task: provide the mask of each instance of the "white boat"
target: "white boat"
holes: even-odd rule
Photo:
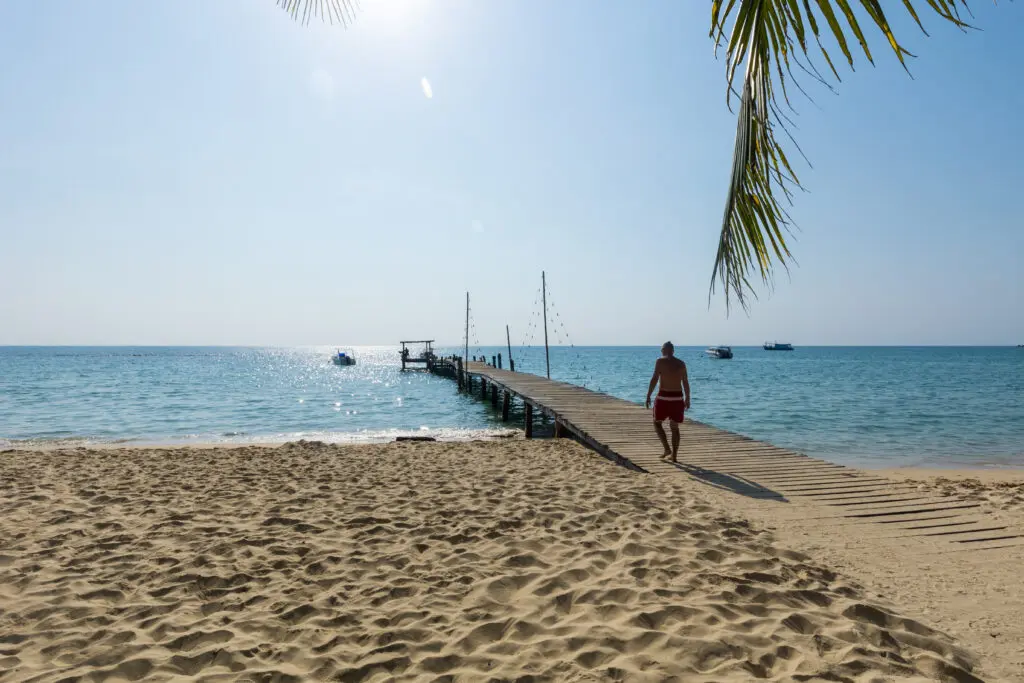
[[[767,351],[793,351],[794,347],[790,343],[772,342],[764,342],[763,349]]]
[[[353,354],[340,351],[337,351],[332,357],[332,361],[335,365],[344,366],[356,365],[356,360]]]
[[[710,347],[705,351],[709,356],[721,359],[729,359],[733,357],[733,353],[730,346],[715,346],[714,347]]]

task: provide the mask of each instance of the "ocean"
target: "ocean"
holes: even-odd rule
[[[397,347],[351,347],[359,361],[352,367],[336,367],[328,360],[335,347],[267,348],[231,347],[0,347],[0,448],[47,445],[280,442],[300,439],[345,442],[384,441],[400,435],[424,435],[453,440],[503,436],[510,431],[489,405],[458,393],[453,381],[418,372],[401,372]],[[689,366],[693,395],[692,418],[811,455],[854,466],[1024,466],[1024,349],[950,347],[799,347],[791,353],[735,346],[732,360],[709,359],[699,347],[678,348],[677,353]],[[654,347],[552,347],[551,377],[641,403],[659,350]],[[512,348],[518,370],[544,374],[544,348]],[[470,347],[470,355],[508,355],[505,347]]]

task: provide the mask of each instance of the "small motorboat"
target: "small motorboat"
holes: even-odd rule
[[[733,358],[733,353],[730,346],[715,346],[707,349],[705,353],[712,357],[722,359],[729,359]]]
[[[344,366],[356,365],[356,358],[350,353],[346,353],[338,350],[332,357],[332,361],[335,365]]]
[[[764,342],[763,349],[767,351],[793,351],[794,349],[793,345],[789,343],[773,342]]]

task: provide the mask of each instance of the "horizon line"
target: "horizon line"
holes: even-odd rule
[[[368,348],[377,347],[399,347],[398,342],[381,344],[196,344],[134,344],[128,343],[106,344],[0,344],[0,349],[23,348],[305,348],[338,347]],[[969,343],[953,344],[923,343],[893,344],[809,344],[794,344],[794,348],[1020,348],[1022,344],[1008,343]],[[550,344],[548,348],[660,348],[661,343],[654,344]],[[471,349],[493,348],[506,349],[508,344],[476,344]],[[464,343],[435,343],[434,348],[464,348]],[[730,344],[731,348],[760,348],[764,342],[748,344]],[[675,343],[676,348],[706,348],[706,344],[689,344]],[[542,349],[543,345],[513,345],[513,349],[535,348]]]

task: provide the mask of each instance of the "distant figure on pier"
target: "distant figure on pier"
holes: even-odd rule
[[[679,425],[684,419],[684,411],[690,408],[690,390],[685,363],[674,356],[674,345],[667,341],[662,347],[662,357],[656,361],[653,375],[650,382],[644,407],[651,408],[651,396],[656,386],[660,384],[658,394],[654,402],[654,427],[664,448],[663,458],[675,463],[677,459],[680,438]],[[672,444],[670,448],[662,422],[669,419],[672,436]]]

